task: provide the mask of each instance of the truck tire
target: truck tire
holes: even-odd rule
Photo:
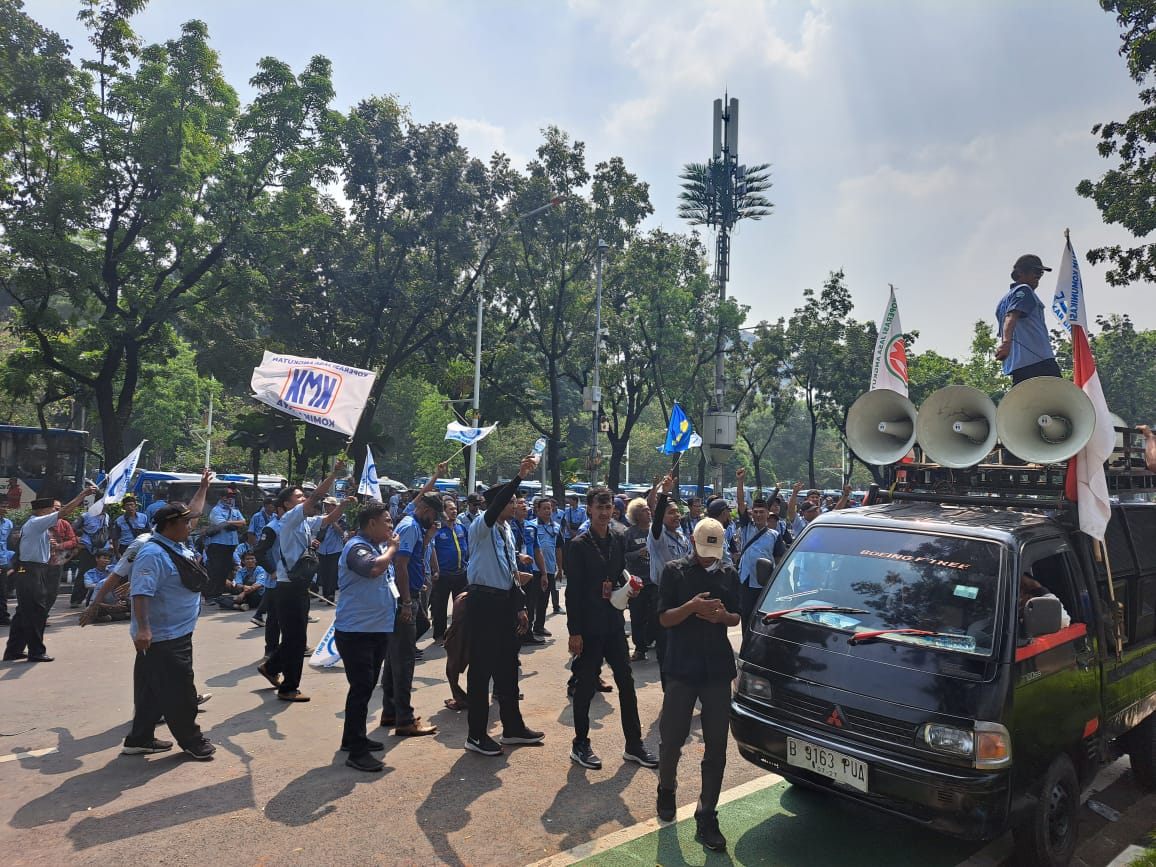
[[[1128,735],[1128,750],[1134,778],[1140,787],[1148,791],[1156,790],[1156,715],[1150,715]]]
[[[1029,819],[1012,830],[1017,853],[1016,863],[1036,867],[1062,867],[1070,862],[1075,849],[1077,838],[1077,822],[1081,794],[1076,773],[1071,761],[1065,754],[1054,760],[1044,778],[1037,802]]]

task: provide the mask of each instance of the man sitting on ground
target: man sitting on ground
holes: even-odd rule
[[[256,554],[252,551],[247,551],[242,556],[240,569],[233,580],[226,583],[226,593],[218,598],[218,604],[225,609],[246,611],[259,606],[263,595],[267,576],[265,570],[257,564]]]

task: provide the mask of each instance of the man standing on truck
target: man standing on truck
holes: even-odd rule
[[[996,316],[1001,338],[995,349],[995,358],[1003,363],[1003,374],[1011,376],[1014,385],[1031,378],[1042,376],[1060,377],[1061,372],[1055,359],[1043,313],[1044,307],[1036,292],[1043,273],[1052,270],[1043,265],[1039,256],[1025,253],[1016,260],[1011,273],[1012,285],[997,305]]]
[[[696,700],[701,706],[700,715],[705,752],[701,765],[702,788],[696,811],[696,839],[710,850],[725,851],[727,843],[718,826],[717,806],[725,769],[732,681],[736,675],[735,657],[726,630],[740,623],[740,589],[737,571],[723,560],[725,537],[723,525],[711,517],[699,521],[692,535],[694,550],[689,557],[669,563],[663,573],[659,589],[659,623],[668,630],[664,663],[665,689],[659,723],[660,737],[657,812],[661,821],[674,821],[676,810],[677,765],[690,730]]]

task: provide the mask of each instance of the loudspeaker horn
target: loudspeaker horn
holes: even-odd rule
[[[952,468],[965,468],[979,463],[996,446],[996,405],[981,390],[968,386],[954,385],[940,389],[928,397],[919,408],[916,430],[917,439],[926,455],[942,466]]]
[[[846,426],[848,443],[859,458],[870,464],[887,465],[900,460],[910,451],[915,442],[915,427],[918,413],[909,399],[890,389],[877,389],[862,394],[851,407],[848,413]]]
[[[1002,400],[997,410],[996,423],[999,439],[1005,447],[1018,457],[1028,462],[1044,464],[1063,461],[1079,452],[1092,436],[1095,429],[1095,414],[1091,401],[1079,387],[1064,379],[1055,377],[1037,377],[1015,385]]]
[[[1109,411],[1109,416],[1112,422],[1113,427],[1116,428],[1132,429],[1122,417],[1115,413]],[[1115,451],[1122,451],[1124,446],[1124,433],[1117,429],[1115,439]]]

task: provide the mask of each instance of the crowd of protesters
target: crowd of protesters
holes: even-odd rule
[[[625,741],[624,760],[658,770],[657,806],[660,819],[674,819],[676,769],[697,702],[700,708],[705,749],[697,814],[698,837],[711,848],[726,848],[717,822],[717,803],[725,761],[729,691],[736,667],[727,629],[741,623],[745,632],[766,575],[758,561],[782,559],[794,536],[823,510],[848,506],[849,485],[837,502],[797,484],[785,500],[779,488],[747,501],[744,470],[738,470],[735,503],[718,496],[678,503],[673,476],[662,477],[643,495],[629,499],[600,486],[566,496],[564,504],[542,495],[529,504],[519,490],[537,463],[528,455],[513,480],[459,500],[436,490],[442,464],[421,489],[396,494],[386,503],[328,496],[346,468],[342,462],[308,495],[297,485],[268,496],[254,515],[241,514],[233,487],[221,492],[195,545],[189,537],[204,509],[211,474],[207,470],[191,503],[164,502],[144,513],[130,496],[114,522],[100,509],[67,521],[94,488],[68,503],[38,499],[17,537],[12,521],[0,513],[0,576],[15,584],[17,603],[3,660],[51,661],[43,642],[44,627],[69,560],[76,561],[70,603],[83,610],[80,625],[126,620],[135,649],[133,721],[122,750],[129,755],[169,751],[175,745],[155,736],[162,719],[183,751],[194,759],[210,760],[216,749],[196,723],[197,705],[208,699],[194,685],[192,639],[198,617],[207,610],[251,612],[252,625],[265,630],[265,654],[254,664],[281,700],[302,704],[311,698],[300,689],[312,604],[334,607],[334,638],[349,684],[341,746],[357,771],[382,771],[381,741],[368,737],[369,706],[378,683],[382,689],[381,726],[401,738],[437,732],[412,706],[413,680],[425,633],[445,649],[446,707],[469,714],[465,750],[492,757],[512,745],[541,744],[546,736],[530,727],[520,712],[519,649],[553,639],[547,617],[564,618],[572,670],[568,692],[573,701],[572,762],[587,769],[603,767],[590,738],[589,709],[595,692],[615,692]],[[631,664],[646,663],[653,648],[664,695],[657,755],[644,743]],[[501,735],[490,736],[490,696],[498,705]],[[610,667],[613,686],[602,678],[603,665]],[[358,505],[354,523],[344,512]]]

